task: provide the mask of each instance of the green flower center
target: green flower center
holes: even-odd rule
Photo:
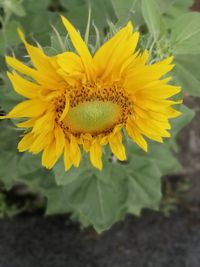
[[[63,122],[64,122],[65,126],[69,128],[70,131],[74,133],[98,133],[100,132],[109,130],[118,120],[120,116],[121,112],[121,107],[117,104],[110,101],[105,101],[107,102],[97,100],[90,102],[88,101],[81,103],[74,107],[70,107],[68,113]]]

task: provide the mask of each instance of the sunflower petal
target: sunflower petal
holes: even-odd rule
[[[100,170],[102,170],[102,147],[99,142],[98,140],[95,140],[91,146],[90,149],[90,160],[93,166]]]
[[[65,140],[64,155],[64,159],[65,171],[67,171],[71,168],[72,164],[72,163],[70,155],[70,145],[68,141],[69,140]]]
[[[31,145],[35,139],[34,134],[31,132],[30,132],[25,135],[24,136],[18,144],[18,150],[21,152],[23,152],[29,149]]]
[[[122,143],[122,136],[120,131],[118,131],[114,134],[111,134],[109,137],[109,143],[111,150],[116,157],[120,160],[122,161],[126,160],[126,154],[125,149]]]
[[[81,154],[79,146],[75,137],[71,134],[70,143],[70,157],[72,162],[75,167],[78,167],[80,163],[81,158]]]
[[[48,105],[44,102],[40,100],[36,99],[34,100],[28,100],[21,103],[14,107],[5,117],[6,118],[12,118],[29,117],[36,117],[41,115],[48,107]]]
[[[128,134],[136,144],[140,147],[146,152],[148,151],[148,146],[146,141],[134,126],[133,124],[128,121],[127,120],[126,129],[126,130]]]
[[[38,92],[40,88],[40,86],[23,78],[15,72],[11,73],[7,72],[7,76],[8,76],[13,86],[13,87],[17,93],[23,96],[32,99],[30,98],[35,98],[38,96]]]
[[[76,30],[73,26],[65,17],[61,16],[62,21],[69,34],[69,35],[74,46],[81,58],[83,64],[85,68],[85,70],[87,74],[87,78],[93,80],[94,76],[93,64],[92,57],[85,43],[78,32]]]

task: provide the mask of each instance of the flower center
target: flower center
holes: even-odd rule
[[[71,133],[78,135],[89,133],[94,136],[100,134],[106,134],[111,131],[117,124],[121,124],[125,123],[129,115],[132,114],[132,102],[124,90],[123,87],[116,83],[111,86],[105,85],[97,82],[95,83],[87,83],[80,86],[74,87],[68,87],[64,94],[63,94],[55,100],[55,105],[57,114],[56,119],[57,122],[61,127],[67,136],[70,132]],[[61,117],[66,105],[66,96],[69,100],[69,109],[65,117],[60,122],[60,117]]]
[[[70,132],[77,133],[96,133],[108,130],[117,122],[120,116],[121,110],[120,106],[115,103],[110,102],[112,101],[105,102],[97,100],[96,101],[88,102],[89,101],[78,104],[76,107],[70,107],[68,113],[63,122],[69,129]]]

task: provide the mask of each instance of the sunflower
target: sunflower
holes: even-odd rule
[[[122,129],[125,129],[127,133],[138,146],[147,152],[148,146],[144,137],[163,143],[163,138],[170,137],[169,129],[170,129],[169,119],[180,115],[180,113],[171,107],[181,101],[174,101],[170,98],[180,92],[180,87],[168,85],[170,78],[161,78],[175,66],[172,64],[173,56],[152,64],[148,64],[149,58],[148,51],[136,51],[139,36],[139,32],[133,32],[133,27],[131,22],[117,32],[112,38],[107,41],[92,55],[84,41],[74,27],[66,18],[62,17],[62,21],[68,33],[76,52],[68,51],[49,58],[40,48],[29,45],[20,29],[19,34],[30,56],[33,68],[29,67],[13,57],[6,57],[7,64],[15,70],[8,72],[8,76],[16,92],[28,99],[15,106],[7,115],[0,118],[26,118],[26,121],[15,124],[19,127],[25,129],[24,135],[18,145],[19,152],[29,151],[34,154],[42,152],[42,165],[49,169],[53,167],[59,158],[64,154],[64,163],[66,172],[72,166],[78,167],[81,159],[81,153],[89,153],[92,165],[98,169],[102,170],[102,157],[103,147],[108,145],[117,159],[121,161],[126,160],[126,154],[122,139]]]

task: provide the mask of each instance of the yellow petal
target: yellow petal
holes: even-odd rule
[[[67,139],[65,139],[65,143],[64,154],[64,159],[65,171],[67,171],[71,168],[72,164],[72,162],[70,156],[70,147],[69,143]]]
[[[35,122],[32,132],[33,132],[37,134],[39,134],[43,132],[48,133],[48,132],[53,130],[54,129],[55,121],[55,115],[53,111],[49,110],[45,114],[40,117],[36,119],[35,118]],[[45,128],[44,126],[45,124]]]
[[[126,90],[131,93],[132,90],[135,90],[135,88],[141,88],[147,85],[147,84],[160,78],[165,74],[172,70],[175,65],[171,64],[170,64],[174,57],[170,57],[162,61],[155,63],[151,65],[139,65],[135,64],[135,68],[133,69],[129,69],[129,71],[127,75],[126,76],[126,80],[124,84]]]
[[[68,95],[66,93],[65,98],[65,107],[61,116],[59,119],[60,122],[65,118],[69,110],[69,106],[70,106]]]
[[[27,133],[21,140],[18,144],[18,150],[21,152],[23,152],[29,149],[33,142],[34,142],[35,138],[33,133],[31,132],[29,133]]]
[[[15,72],[11,73],[7,72],[7,74],[16,92],[21,95],[28,98],[36,98],[38,95],[38,91],[40,88],[40,86],[23,78]]]
[[[111,150],[116,157],[120,160],[122,161],[126,160],[126,154],[125,149],[122,143],[122,136],[120,131],[119,131],[114,134],[110,134],[109,139],[109,143]]]
[[[146,141],[142,136],[136,129],[133,124],[128,121],[127,120],[126,129],[126,130],[128,134],[136,144],[140,147],[146,152],[147,152],[148,148],[147,142]]]
[[[119,74],[123,65],[124,62],[126,62],[126,60],[130,58],[130,57],[133,53],[136,47],[139,37],[139,33],[137,32],[138,33],[134,33],[128,40],[124,41],[120,44],[119,45],[116,50],[114,54],[113,52],[108,62],[107,66],[105,66],[105,70],[101,78],[101,79],[105,80],[108,77],[109,80],[111,76],[114,79],[119,79]],[[106,52],[109,53],[109,51]]]
[[[80,139],[81,141],[82,146],[83,144],[83,148],[85,152],[89,152],[92,142],[93,138],[92,138],[91,134],[82,134]]]
[[[181,115],[182,113],[181,112],[176,110],[171,107],[167,107],[163,112],[165,112],[166,115],[170,118],[175,118]]]
[[[23,128],[30,128],[34,126],[36,119],[34,118],[35,119],[30,119],[26,121],[19,123],[15,124],[18,126],[16,127]]]
[[[36,99],[34,100],[29,100],[22,102],[13,108],[6,116],[6,118],[12,118],[29,117],[36,117],[41,115],[47,108],[48,107],[46,103],[42,101]]]
[[[142,120],[137,120],[136,122],[135,120],[134,126],[132,125],[136,130],[137,131],[142,134],[149,138],[150,139],[158,142],[163,143],[163,141],[162,136],[158,133],[149,129],[143,125],[145,125],[146,124],[142,123]]]
[[[93,64],[92,57],[85,43],[78,32],[76,30],[74,27],[65,17],[61,16],[62,21],[69,34],[69,35],[74,46],[81,58],[83,64],[85,68],[85,70],[87,74],[87,78],[93,80],[94,76]]]
[[[53,141],[47,146],[45,148],[42,155],[42,165],[48,169],[51,169],[55,164],[57,160],[56,153],[56,145],[55,140]]]
[[[95,53],[94,58],[94,62],[97,69],[98,75],[102,77],[100,78],[106,80],[107,76],[109,80],[109,78],[115,79],[119,78],[123,64],[130,58],[134,51],[138,42],[139,34],[138,32],[132,34],[133,28],[131,22],[128,23],[128,24],[117,33],[113,37],[100,47],[98,51]]]
[[[58,68],[59,66],[68,74],[70,74],[74,72],[80,72],[80,73],[84,71],[82,62],[80,57],[74,53],[72,52],[67,52],[60,54],[57,57],[56,55],[56,60],[58,64]]]
[[[26,75],[31,77],[36,78],[37,74],[37,71],[29,67],[22,63],[18,60],[17,59],[12,57],[6,56],[5,58],[8,65],[22,73]]]
[[[140,127],[142,127],[143,131],[148,133],[148,132],[153,134],[155,135],[159,135],[163,137],[170,137],[170,134],[167,130],[171,128],[170,124],[167,122],[159,122],[151,119],[147,120],[136,119],[135,122]]]
[[[102,147],[99,142],[98,140],[95,140],[91,146],[90,149],[90,160],[93,166],[100,170],[102,170]]]
[[[80,163],[81,158],[81,154],[79,146],[75,137],[71,134],[70,143],[70,157],[72,162],[75,167],[78,167]]]
[[[60,157],[63,151],[65,144],[65,136],[62,129],[58,126],[56,126],[54,131],[56,142],[56,153],[57,157]]]
[[[169,85],[161,85],[160,87],[148,88],[139,90],[136,94],[137,94],[142,98],[143,98],[147,97],[157,99],[166,99],[177,94],[181,91],[181,87]]]
[[[35,135],[35,139],[33,143],[31,145],[29,149],[29,151],[33,153],[33,154],[37,154],[43,150],[43,149],[51,143],[54,137],[52,133],[53,132],[47,133],[48,132],[43,132],[38,135]]]
[[[19,28],[18,31],[19,35],[25,46],[30,56],[32,62],[36,68],[37,69],[41,72],[48,74],[48,78],[51,80],[54,79],[58,80],[60,79],[58,75],[56,74],[55,70],[52,65],[49,57],[45,55],[41,49],[37,47],[35,47],[29,44],[28,43],[25,39],[25,37],[21,30]]]
[[[46,88],[52,89],[53,90],[57,90],[58,88],[58,81],[53,80],[55,79],[51,79],[50,80],[49,75],[44,75],[44,73],[41,73],[36,70],[29,67],[22,63],[18,60],[15,58],[10,57],[6,56],[6,61],[8,65],[21,73],[31,77],[35,80],[40,84],[41,84]]]

